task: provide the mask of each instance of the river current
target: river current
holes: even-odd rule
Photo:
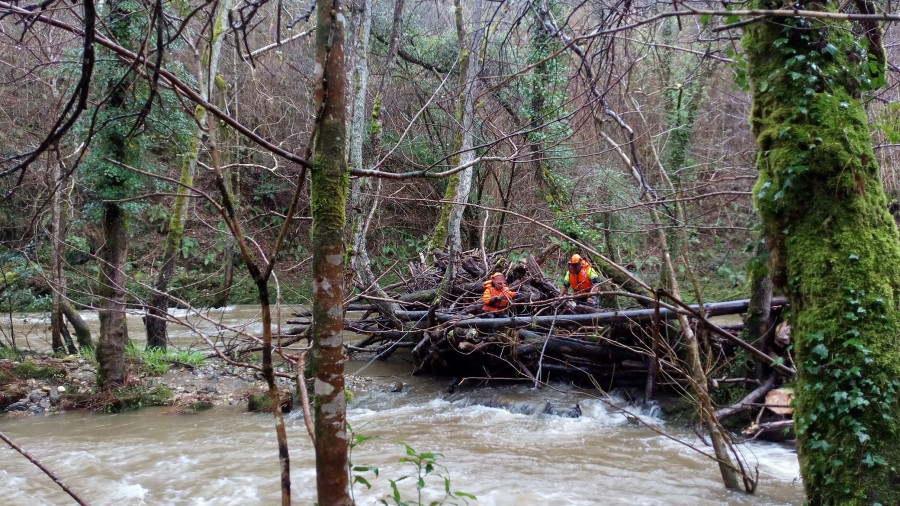
[[[347,368],[373,380],[370,390],[357,392],[347,411],[354,432],[373,437],[352,450],[353,464],[379,467],[379,475],[362,473],[373,487],[354,486],[357,504],[368,505],[390,500],[390,480],[412,475],[398,483],[404,500],[417,500],[413,467],[398,460],[407,454],[401,440],[420,452],[437,452],[453,489],[476,495],[478,505],[801,505],[804,499],[795,450],[784,444],[753,442],[740,446],[751,466],[759,470],[759,487],[754,496],[724,490],[715,462],[685,444],[710,452],[692,432],[649,416],[633,416],[618,409],[628,404],[617,396],[599,399],[596,394],[561,385],[535,390],[528,384],[459,389],[455,394],[447,393],[448,380],[408,376],[410,366],[400,356],[383,363],[351,362]],[[263,505],[280,503],[278,457],[272,416],[248,413],[238,407],[223,407],[195,415],[172,416],[157,408],[116,415],[69,413],[0,421],[0,430],[39,459],[93,505]],[[45,475],[10,447],[0,446],[0,505],[71,504],[69,497]],[[291,413],[286,421],[290,448],[293,503],[312,504],[315,500],[314,454],[299,413]],[[217,322],[246,323],[255,308],[240,306],[216,314]],[[533,412],[548,404],[568,408],[578,403],[583,415],[575,419]],[[443,479],[428,476],[421,501],[426,504],[443,496]],[[32,316],[32,339],[36,346],[46,342]],[[132,339],[140,333],[140,320],[134,319]],[[396,383],[403,383],[402,391],[390,392]]]

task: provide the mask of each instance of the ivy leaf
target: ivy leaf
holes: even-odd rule
[[[828,348],[823,344],[817,344],[811,351],[811,353],[818,356],[823,359],[828,357]]]

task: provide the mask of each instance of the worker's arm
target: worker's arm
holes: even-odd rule
[[[595,292],[599,291],[600,278],[598,273],[592,266],[589,274],[589,278],[592,284],[591,292]]]
[[[490,289],[486,289],[483,293],[483,301],[485,305],[490,305],[493,301],[494,297],[493,299]]]

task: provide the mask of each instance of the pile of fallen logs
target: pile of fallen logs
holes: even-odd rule
[[[512,249],[487,255],[475,250],[452,261],[446,253],[435,252],[429,265],[421,254],[418,263],[409,262],[404,272],[395,272],[403,281],[384,288],[388,298],[374,296],[364,289],[347,302],[349,309],[363,310],[361,317],[345,320],[345,329],[365,337],[360,341],[346,346],[350,354],[371,354],[383,360],[399,349],[410,349],[416,372],[455,377],[454,381],[509,380],[522,381],[573,380],[607,390],[616,387],[643,388],[649,398],[654,385],[674,384],[685,379],[681,333],[674,321],[679,313],[687,314],[715,355],[728,356],[741,347],[751,358],[784,377],[794,373],[775,356],[743,341],[735,334],[740,325],[721,327],[708,320],[714,316],[746,313],[749,300],[720,302],[691,306],[670,300],[665,302],[652,294],[629,293],[608,281],[601,283],[601,305],[616,304],[626,308],[590,306],[572,297],[561,297],[557,282],[545,275],[542,266],[550,257],[560,261],[553,246],[538,255],[511,262],[506,257]],[[520,293],[506,316],[486,315],[481,311],[484,280],[495,270],[505,274],[510,289]],[[763,396],[776,385],[774,380],[759,392]],[[785,299],[775,298],[771,305],[782,306]],[[757,404],[757,396],[747,402]]]

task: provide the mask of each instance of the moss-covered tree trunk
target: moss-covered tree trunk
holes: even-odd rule
[[[346,425],[346,404],[344,381],[343,323],[344,257],[343,231],[349,182],[349,168],[346,163],[346,139],[344,73],[344,48],[345,12],[342,0],[317,2],[316,63],[317,81],[321,83],[316,90],[316,103],[322,104],[314,145],[311,176],[313,271],[313,321],[311,329],[312,349],[309,371],[315,378],[314,416],[318,504],[340,506],[352,504],[348,465],[348,435]]]
[[[885,196],[860,95],[883,84],[884,62],[877,32],[869,32],[868,40],[856,38],[847,21],[798,18],[750,24],[743,41],[754,86],[752,124],[759,146],[755,199],[764,223],[776,286],[782,287],[790,297],[798,372],[794,413],[801,470],[810,504],[900,504],[900,329],[897,322],[900,291],[900,239]],[[836,1],[800,2],[800,8],[833,11],[839,7]],[[766,9],[782,8],[781,0],[756,0],[751,6]],[[868,2],[856,2],[858,8],[866,9]]]
[[[196,173],[201,135],[200,126],[205,125],[207,118],[206,110],[202,106],[197,106],[194,113],[196,124],[193,141],[183,159],[179,185],[176,194],[161,263],[147,309],[145,324],[147,339],[146,348],[166,348],[167,336],[168,286],[173,276],[187,220],[188,200]],[[198,80],[200,84],[200,94],[203,99],[209,101],[213,89],[222,47],[224,41],[227,16],[231,4],[231,0],[221,0],[213,11],[216,15],[213,22],[209,41],[198,62]]]
[[[477,76],[478,50],[477,38],[474,31],[470,45],[466,35],[463,18],[462,6],[459,0],[455,0],[454,9],[460,61],[459,92],[456,108],[456,118],[460,126],[455,147],[458,152],[450,161],[454,167],[474,159],[473,143],[474,105],[473,87]],[[460,230],[462,215],[471,187],[472,169],[470,167],[462,171],[449,176],[440,217],[433,234],[431,245],[431,249],[442,248],[449,243],[451,250],[461,251],[461,234]],[[481,12],[481,1],[475,3],[475,22],[480,24]],[[451,266],[454,261],[451,254]]]

